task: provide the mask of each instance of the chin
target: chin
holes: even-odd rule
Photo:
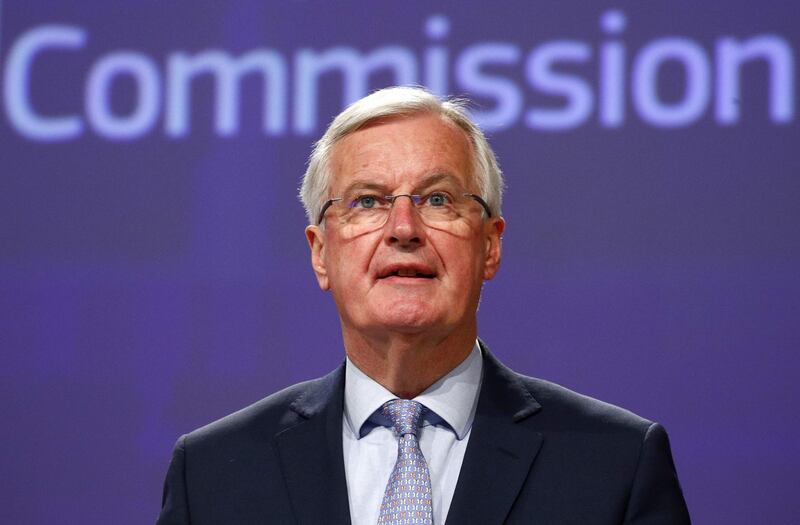
[[[380,324],[385,327],[393,330],[412,333],[421,331],[433,326],[441,325],[443,320],[441,315],[436,315],[429,304],[421,304],[415,301],[411,302],[398,301],[388,305],[378,310],[378,319]]]

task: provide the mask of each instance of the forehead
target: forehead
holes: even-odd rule
[[[448,175],[464,187],[471,189],[472,157],[472,146],[465,132],[455,124],[437,114],[425,114],[392,117],[373,121],[357,131],[348,135],[335,144],[330,159],[332,172],[331,191],[337,192],[354,183],[369,183],[384,186],[388,189],[404,188],[409,189],[433,175]]]

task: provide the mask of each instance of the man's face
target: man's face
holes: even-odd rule
[[[355,230],[336,218],[346,204],[340,202],[326,213],[325,227],[309,226],[306,233],[312,252],[312,264],[321,288],[332,292],[345,329],[378,336],[390,332],[421,333],[445,336],[455,329],[473,327],[482,283],[496,274],[500,259],[500,236],[505,225],[501,217],[485,219],[478,202],[471,202],[466,213],[443,225],[426,223],[409,198],[399,197],[382,227]],[[380,194],[424,194],[442,185],[477,194],[478,188],[472,177],[472,146],[461,129],[437,115],[421,114],[376,121],[338,141],[332,152],[329,168],[332,174],[330,197],[337,197],[358,187],[367,187]]]

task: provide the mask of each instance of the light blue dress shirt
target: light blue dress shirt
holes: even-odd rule
[[[390,428],[378,425],[372,415],[386,402],[397,397],[365,374],[347,358],[346,367],[343,424],[343,450],[351,519],[354,525],[373,525],[377,522],[384,491],[397,457],[397,439]],[[430,410],[423,414],[423,423],[418,438],[421,450],[427,461],[431,475],[433,514],[433,524],[444,524],[451,503],[471,431],[482,377],[482,357],[478,342],[464,361],[414,399]]]

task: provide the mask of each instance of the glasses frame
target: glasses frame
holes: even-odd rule
[[[415,208],[419,205],[422,200],[423,196],[418,194],[400,193],[402,194],[390,195],[384,195],[383,198],[390,202],[393,208],[395,199],[401,197],[408,197],[413,203]],[[462,196],[472,198],[481,205],[486,213],[488,218],[492,218],[492,214],[488,204],[482,197],[476,194],[466,192],[462,194]],[[344,200],[342,196],[326,200],[322,207],[318,217],[317,225],[321,225],[324,219],[324,216],[328,208],[336,202]]]

